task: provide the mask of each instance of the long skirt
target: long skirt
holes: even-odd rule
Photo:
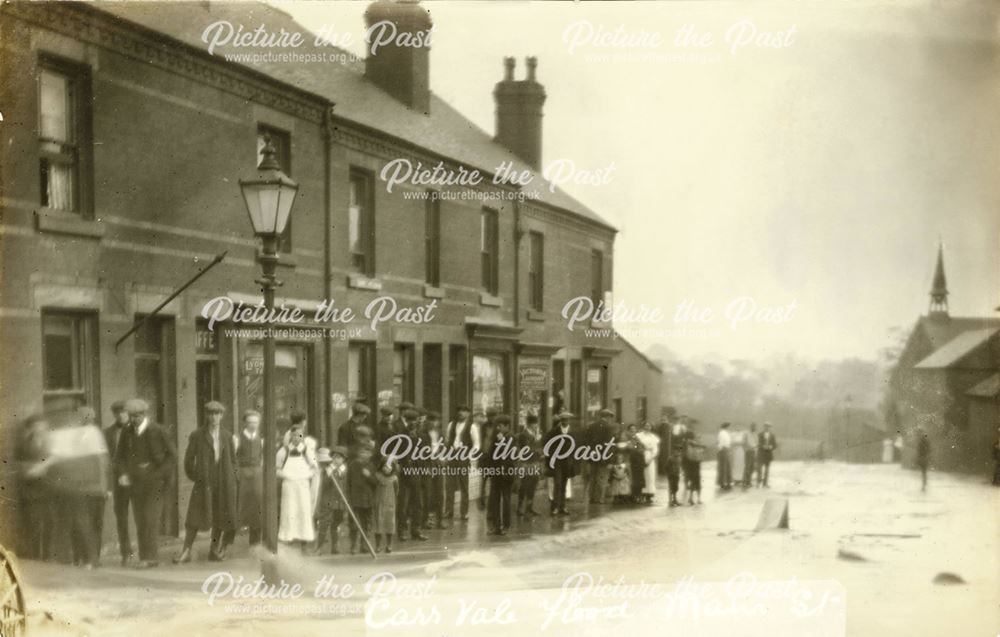
[[[283,479],[281,487],[281,507],[278,540],[282,542],[304,541],[311,542],[315,539],[313,524],[312,493],[309,479]]]
[[[657,466],[656,460],[655,458],[645,465],[643,470],[644,480],[644,484],[642,490],[643,494],[651,495],[656,493]]]
[[[739,445],[733,445],[731,452],[731,475],[733,479],[739,482],[742,482],[744,478],[745,462],[745,449]]]

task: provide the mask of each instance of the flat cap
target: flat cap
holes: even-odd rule
[[[121,400],[117,400],[112,403],[110,407],[112,413],[117,413],[125,410],[125,401]]]
[[[218,401],[210,401],[205,404],[204,408],[206,413],[225,413],[225,408],[223,404]]]
[[[568,411],[564,410],[558,416],[559,420],[575,419],[576,415]]]
[[[415,409],[404,409],[401,414],[403,418],[410,419],[414,419],[418,418],[419,414]]]
[[[352,408],[352,413],[355,414],[366,414],[366,415],[371,413],[371,409],[366,405],[362,403],[355,403]]]
[[[140,398],[133,398],[126,401],[124,407],[129,414],[136,414],[148,412],[149,407],[147,402]]]
[[[606,408],[599,410],[598,415],[604,417],[614,417],[615,413],[609,409]]]
[[[510,424],[511,420],[510,416],[506,414],[501,414],[497,416],[494,420],[495,424]]]

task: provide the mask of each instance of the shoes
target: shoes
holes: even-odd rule
[[[462,515],[460,519],[463,522],[468,522],[469,518],[470,517],[466,514],[467,515]]]
[[[179,554],[173,559],[173,563],[178,564],[183,563],[187,563],[191,562],[191,552],[190,548],[183,548],[180,554]],[[123,566],[125,562],[125,558],[123,558]],[[210,554],[210,560],[212,557]]]
[[[132,558],[129,554],[129,556],[123,556],[121,559],[120,563],[121,567],[128,567],[132,560]]]
[[[392,552],[392,547],[390,546],[386,546],[385,551],[387,554],[391,554]]]
[[[416,532],[411,534],[411,539],[413,540],[422,541],[426,541],[428,538],[420,533]]]
[[[159,566],[159,562],[151,560],[142,560],[136,564],[136,568],[141,569],[147,569],[154,568]]]

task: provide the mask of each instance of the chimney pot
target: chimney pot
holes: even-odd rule
[[[430,112],[429,62],[430,34],[433,25],[428,11],[421,6],[417,0],[378,0],[369,5],[365,13],[366,26],[370,31],[374,25],[390,24],[395,30],[390,29],[389,33],[412,34],[411,41],[420,42],[415,45],[399,44],[400,38],[396,37],[391,42],[369,51],[365,63],[365,75],[375,84],[411,109],[424,113]],[[369,37],[378,38],[378,31],[389,27],[377,26]]]
[[[539,170],[541,166],[542,140],[542,110],[546,97],[544,87],[536,81],[537,58],[530,56],[526,60],[528,70],[526,80],[514,80],[515,60],[511,57],[505,57],[504,62],[505,73],[503,79],[497,83],[493,92],[496,106],[496,131],[495,140],[533,168]]]

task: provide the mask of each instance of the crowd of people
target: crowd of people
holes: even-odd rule
[[[756,423],[751,423],[747,432],[738,427],[733,428],[731,423],[725,422],[720,427],[717,437],[717,484],[721,491],[731,490],[734,485],[747,489],[755,485],[759,487],[768,487],[770,468],[778,443],[769,423],[764,423],[762,431],[758,433]]]
[[[379,409],[377,421],[366,404],[357,401],[329,447],[321,447],[311,435],[305,412],[292,411],[288,428],[277,436],[277,541],[313,553],[340,553],[341,528],[347,524],[348,551],[392,552],[396,541],[426,541],[425,531],[468,522],[471,501],[477,499],[491,535],[506,535],[516,518],[528,521],[538,515],[536,493],[543,484],[550,516],[565,516],[575,483],[579,498],[597,505],[650,505],[656,496],[658,475],[667,475],[670,506],[701,504],[701,463],[706,449],[694,431],[698,422],[686,417],[664,418],[659,424],[621,425],[610,410],[599,410],[588,424],[563,409],[545,432],[533,414],[517,420],[497,411],[459,407],[454,420],[443,424],[440,414],[407,403]],[[67,426],[50,427],[47,418],[35,415],[23,424],[17,452],[21,483],[23,555],[32,559],[51,559],[54,530],[68,530],[75,563],[91,568],[99,563],[105,501],[112,499],[122,565],[158,566],[161,516],[179,458],[166,430],[150,420],[148,403],[138,398],[112,404],[113,423],[101,431],[92,409],[83,406]],[[179,564],[193,560],[198,533],[209,533],[208,561],[223,561],[239,530],[246,528],[251,546],[263,540],[263,445],[260,413],[251,409],[242,413],[235,432],[224,426],[226,407],[214,400],[204,405],[204,422],[190,434],[183,451],[182,468],[191,485],[183,527],[183,545],[172,561]],[[726,423],[718,434],[719,488],[731,488],[733,472],[746,487],[754,474],[766,486],[769,463],[777,444],[767,424],[761,434],[730,432]],[[137,533],[138,552],[133,554],[129,521],[130,509]],[[478,498],[470,497],[470,484],[478,488]]]

